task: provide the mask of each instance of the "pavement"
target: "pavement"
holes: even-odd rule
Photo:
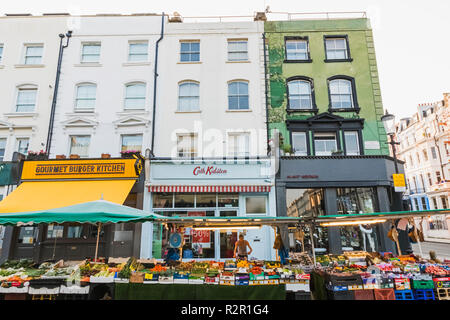
[[[429,258],[429,251],[432,250],[436,252],[436,255],[438,259],[443,261],[445,259],[450,260],[450,243],[425,242],[421,242],[420,244],[422,248],[423,257],[425,258]],[[419,246],[417,243],[411,243],[415,255],[420,255],[420,251]]]

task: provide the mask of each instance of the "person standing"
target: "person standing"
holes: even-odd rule
[[[244,238],[243,234],[241,234],[239,235],[239,239],[240,240],[236,241],[234,251],[234,257],[240,259],[245,260],[243,259],[248,260],[248,255],[250,255],[253,250],[252,249],[248,241],[246,240],[244,240]],[[247,254],[247,246],[250,250]]]

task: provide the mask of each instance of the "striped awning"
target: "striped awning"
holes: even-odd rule
[[[251,193],[252,192],[270,192],[272,186],[154,186],[156,185],[148,187],[149,192],[168,192],[191,193],[213,193],[217,192],[224,193],[247,192]]]

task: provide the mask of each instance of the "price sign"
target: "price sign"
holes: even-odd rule
[[[406,190],[406,186],[404,174],[393,174],[393,180],[394,184],[395,192],[405,192]]]
[[[210,231],[208,230],[192,230],[192,243],[210,243]]]

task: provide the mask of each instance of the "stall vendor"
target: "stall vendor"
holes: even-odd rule
[[[253,250],[252,249],[248,241],[246,240],[244,240],[244,235],[242,234],[239,235],[239,239],[240,240],[236,241],[234,251],[234,257],[239,259],[246,260],[248,259],[248,255],[250,255]],[[247,254],[247,245],[250,250]]]

